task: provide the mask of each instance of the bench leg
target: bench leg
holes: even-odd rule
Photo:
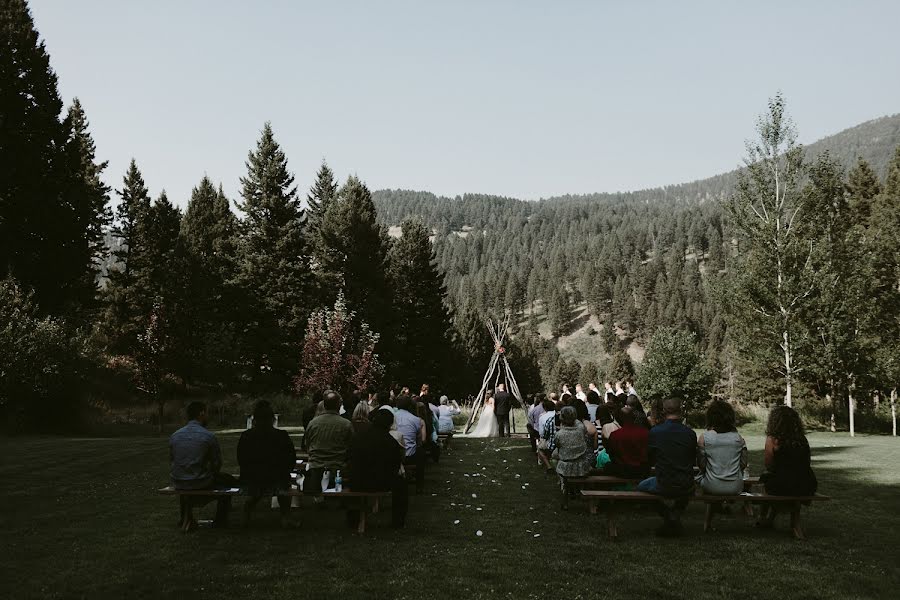
[[[184,495],[180,495],[179,499],[181,520],[180,525],[182,532],[187,533],[196,525],[193,517],[193,504],[190,497]]]
[[[794,503],[791,508],[791,512],[790,516],[791,520],[791,526],[792,532],[795,538],[804,541],[805,537],[801,524],[801,517],[800,513],[801,507],[799,503]]]
[[[617,531],[616,524],[614,518],[614,503],[610,501],[607,508],[607,519],[608,537],[613,540],[617,538]]]
[[[357,530],[359,534],[364,534],[365,532],[367,512],[367,506],[364,504],[360,512],[359,517],[359,521]]]
[[[379,512],[380,506],[380,499],[375,497],[372,509],[372,513],[375,514]]]
[[[592,514],[597,514],[598,512],[597,501],[594,499],[590,499],[589,502],[589,513]]]
[[[704,533],[708,532],[711,529],[714,512],[714,504],[711,502],[707,502],[706,507],[704,523],[703,529]]]

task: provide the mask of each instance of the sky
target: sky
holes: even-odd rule
[[[895,43],[900,1],[712,1],[708,2],[465,0],[298,1],[162,0],[30,0],[36,27],[45,41],[66,103],[79,96],[87,112],[99,159],[110,161],[104,179],[118,190],[129,161],[134,156],[154,197],[164,188],[173,202],[185,207],[192,189],[205,174],[237,199],[247,156],[269,120],[304,196],[323,158],[342,179],[355,173],[371,187],[428,190],[441,195],[484,193],[531,199],[567,194],[633,190],[705,178],[737,167],[769,98],[781,90],[804,143],[871,119],[900,111],[900,51]]]

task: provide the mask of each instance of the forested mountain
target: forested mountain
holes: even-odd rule
[[[745,387],[741,396],[763,394],[764,390],[749,378],[735,376],[721,295],[727,270],[738,255],[737,236],[733,233],[723,202],[734,194],[738,179],[738,170],[699,181],[632,192],[560,196],[532,202],[503,197],[469,194],[452,198],[405,190],[383,190],[373,193],[381,222],[391,227],[410,217],[421,219],[432,230],[435,250],[447,287],[450,304],[456,315],[513,313],[522,328],[558,342],[543,350],[540,358],[545,376],[561,380],[560,369],[575,375],[586,365],[606,374],[626,348],[637,359],[654,331],[668,325],[696,334],[701,350],[722,375],[720,386]],[[862,158],[882,179],[900,141],[900,114],[869,121],[804,147],[802,154],[807,164],[826,151],[846,173]],[[581,339],[572,341],[570,334],[577,331]],[[571,362],[559,359],[559,349]]]

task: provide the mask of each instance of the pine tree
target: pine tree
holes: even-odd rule
[[[314,231],[319,225],[323,216],[332,200],[336,197],[338,190],[338,185],[333,172],[324,160],[323,161],[317,173],[315,182],[307,196],[308,212],[308,223],[310,230]]]
[[[871,217],[872,207],[873,202],[880,192],[880,184],[876,174],[867,161],[860,157],[856,165],[848,174],[846,188],[850,198],[850,209],[854,222],[867,226]]]
[[[315,250],[316,261],[315,272],[322,302],[327,306],[332,304],[341,290],[348,308],[380,334],[383,346],[379,350],[385,357],[394,355],[389,345],[393,343],[390,289],[387,282],[387,252],[389,245],[386,229],[376,222],[376,211],[369,188],[355,176],[351,176],[329,204],[316,231]]]
[[[0,252],[0,267],[33,292],[32,300],[43,314],[66,315],[90,306],[94,293],[92,273],[95,267],[97,236],[105,221],[106,190],[95,177],[103,167],[93,163],[93,150],[79,103],[75,105],[68,118],[60,120],[63,105],[57,89],[57,78],[51,67],[44,43],[40,41],[27,5],[23,0],[4,0],[0,5],[0,105]]]
[[[613,354],[607,370],[607,378],[614,381],[623,381],[634,377],[635,371],[633,364],[629,355],[624,350],[620,349]]]
[[[181,224],[180,237],[185,254],[186,286],[191,300],[186,307],[188,315],[184,324],[186,345],[190,352],[190,373],[211,382],[222,382],[231,378],[238,358],[236,351],[238,323],[246,319],[241,310],[245,303],[233,281],[236,274],[237,231],[238,223],[220,186],[218,191],[206,176],[194,189]]]
[[[68,186],[64,191],[64,200],[72,212],[72,231],[68,237],[73,241],[73,248],[59,258],[71,263],[67,270],[73,274],[74,280],[60,285],[67,285],[71,290],[71,298],[78,310],[90,310],[95,308],[97,291],[96,281],[99,264],[105,251],[105,229],[111,224],[112,214],[108,205],[111,188],[102,182],[100,177],[108,162],[96,163],[95,144],[88,130],[88,121],[80,101],[76,98],[69,110],[64,125],[68,133],[65,148]]]
[[[237,279],[242,288],[256,300],[255,305],[246,307],[253,319],[242,332],[243,357],[249,364],[251,376],[258,379],[261,373],[271,377],[273,387],[284,387],[296,369],[297,350],[302,342],[309,309],[309,295],[311,287],[309,258],[304,234],[303,213],[296,192],[293,175],[289,171],[285,154],[275,139],[271,125],[267,121],[254,151],[248,152],[247,176],[241,178],[243,202],[237,204],[243,214]]]
[[[443,274],[438,271],[428,232],[418,221],[408,220],[402,223],[402,235],[392,246],[389,253],[389,276],[394,298],[394,311],[396,318],[394,333],[395,344],[391,367],[393,379],[411,386],[417,386],[423,383],[440,386],[444,385],[451,377],[448,351],[450,347],[450,319],[446,303],[446,292],[443,282]]]
[[[759,141],[748,145],[747,168],[739,174],[737,190],[728,207],[733,225],[740,235],[742,247],[739,265],[729,271],[734,285],[729,306],[733,325],[742,328],[743,335],[736,336],[746,354],[754,356],[759,364],[778,364],[774,370],[783,378],[785,404],[792,405],[793,388],[803,361],[804,333],[800,316],[809,301],[813,286],[813,274],[809,267],[810,243],[800,235],[802,222],[806,217],[799,183],[803,172],[802,147],[796,144],[796,133],[786,113],[784,99],[780,95],[769,101],[769,112],[758,121]]]
[[[454,313],[453,318],[457,354],[463,359],[462,373],[458,374],[461,390],[467,394],[473,393],[479,389],[491,357],[494,351],[494,346],[486,326],[484,317],[470,304],[466,304],[459,310]]]
[[[133,351],[139,335],[147,326],[144,322],[153,304],[153,296],[146,293],[146,289],[138,290],[136,283],[151,265],[145,255],[147,251],[151,202],[145,182],[133,158],[123,179],[123,188],[117,192],[120,198],[112,233],[119,241],[118,250],[114,251],[114,268],[110,269],[106,295],[108,303],[107,315],[102,324],[110,343],[110,348],[113,352],[126,353]]]

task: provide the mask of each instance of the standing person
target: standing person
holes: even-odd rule
[[[664,521],[663,526],[657,530],[657,535],[668,537],[680,536],[684,531],[679,516],[686,506],[694,486],[693,468],[696,460],[697,437],[695,432],[682,423],[681,408],[682,401],[677,398],[669,398],[663,401],[662,407],[665,414],[665,420],[651,429],[648,440],[648,452],[650,465],[655,465],[656,475],[640,482],[638,490],[676,499],[672,509],[662,502],[658,503],[658,510]]]
[[[399,472],[405,454],[403,448],[399,447],[389,432],[395,420],[393,414],[390,410],[376,410],[372,416],[372,428],[354,438],[351,447],[349,465],[353,491],[392,491],[392,525],[395,529],[404,527],[408,508],[408,495],[407,484]],[[347,515],[350,526],[355,528],[359,521],[359,510],[350,510]]]
[[[610,395],[615,396],[615,391],[613,388],[611,380],[604,383],[605,388],[604,393],[604,399],[606,400]]]
[[[425,453],[424,446],[426,439],[426,426],[424,420],[412,413],[415,409],[411,398],[407,395],[400,395],[396,401],[397,409],[394,414],[395,421],[397,428],[403,439],[404,451],[404,464],[415,466],[416,488],[417,493],[422,493],[424,488]]]
[[[575,397],[585,403],[587,397],[585,393],[581,384],[580,383],[575,385]]]
[[[799,414],[792,408],[785,405],[778,405],[771,410],[767,424],[764,454],[766,471],[760,476],[760,482],[764,484],[767,494],[786,496],[811,496],[817,492],[817,479],[811,467],[811,452]],[[767,506],[763,508],[758,526],[767,528],[772,527],[778,509]]]
[[[307,427],[306,436],[309,455],[309,468],[304,479],[304,493],[321,498],[323,474],[327,470],[331,472],[327,486],[332,487],[337,470],[345,469],[351,440],[353,435],[353,427],[350,421],[340,416],[339,412],[342,405],[342,398],[337,392],[329,390],[325,392],[323,403],[324,412],[312,420]]]
[[[616,381],[615,386],[615,394],[617,397],[621,395],[623,396],[627,396],[622,386],[622,381]]]
[[[438,430],[438,434],[448,434],[454,432],[455,426],[453,420],[453,416],[460,414],[461,410],[458,404],[455,400],[451,400],[445,395],[440,397],[439,403]]]
[[[509,415],[511,408],[512,397],[505,389],[505,383],[499,383],[497,386],[497,391],[494,397],[494,412],[498,425],[499,437],[510,437],[510,430]]]
[[[586,395],[586,406],[588,410],[589,417],[592,422],[596,420],[596,413],[600,403],[600,398],[598,393],[595,389],[591,389]]]
[[[169,440],[170,458],[170,473],[174,488],[178,490],[204,490],[236,487],[239,482],[230,475],[221,473],[222,459],[220,446],[214,434],[207,429],[208,415],[206,403],[195,401],[188,405],[186,411],[188,423],[172,434]],[[180,526],[184,532],[196,527],[191,508],[192,504],[202,505],[211,501],[180,495],[181,515]],[[226,527],[231,506],[231,498],[227,496],[217,498],[217,508],[213,527]]]
[[[706,414],[706,424],[707,430],[701,433],[697,442],[697,461],[700,471],[696,481],[705,493],[716,495],[738,495],[744,490],[743,471],[748,466],[748,453],[745,441],[736,429],[734,410],[730,404],[722,400],[713,400],[708,406]]]
[[[355,434],[360,434],[367,430],[371,424],[369,417],[371,411],[369,403],[361,400],[355,407],[352,414],[351,423]]]
[[[274,413],[269,401],[262,400],[256,403],[253,414],[253,426],[241,434],[237,447],[237,456],[240,469],[240,481],[249,497],[244,503],[243,512],[243,519],[245,526],[249,521],[253,509],[262,498],[277,496],[281,515],[281,526],[288,526],[291,500],[287,494],[291,487],[291,475],[296,463],[295,447],[287,432],[274,427]]]
[[[625,383],[626,385],[625,390],[628,396],[632,396],[632,395],[637,397],[638,395],[634,387],[633,379],[626,379]]]
[[[534,394],[533,405],[529,410],[527,414],[527,427],[533,452],[537,453],[537,443],[540,437],[540,432],[538,424],[540,418],[544,413],[542,394]]]
[[[538,420],[538,429],[540,436],[538,443],[538,461],[543,464],[548,475],[552,470],[549,460],[553,452],[556,426],[556,393],[552,393],[549,399],[545,399],[542,404],[544,411]]]

